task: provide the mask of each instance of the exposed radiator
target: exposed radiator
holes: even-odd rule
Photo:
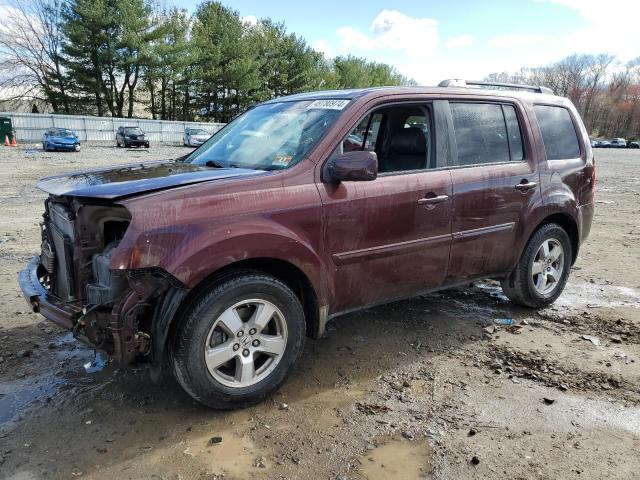
[[[73,214],[60,204],[49,203],[49,221],[45,225],[50,246],[54,253],[55,262],[55,266],[53,274],[53,293],[61,299],[65,301],[71,301],[76,298],[75,285],[74,280],[75,276],[73,260],[73,249],[75,240],[74,223],[74,219]],[[45,260],[50,262],[49,252],[44,252],[43,256]],[[47,269],[48,265],[43,264]]]

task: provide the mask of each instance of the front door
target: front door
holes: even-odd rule
[[[451,240],[451,210],[452,190],[450,173],[447,168],[435,168],[439,165],[435,150],[432,108],[426,104],[401,104],[377,109],[362,119],[336,150],[333,155],[356,149],[366,149],[377,152],[379,163],[379,177],[371,182],[343,182],[338,184],[326,181],[319,185],[322,200],[325,229],[325,244],[334,269],[330,274],[332,295],[331,313],[407,297],[441,286],[446,276]]]
[[[528,210],[540,200],[538,161],[527,142],[523,142],[524,116],[518,105],[509,103],[451,102],[450,107],[452,130],[452,146],[454,166],[451,171],[453,187],[452,218],[452,247],[447,284],[459,283],[474,277],[505,273],[513,267],[520,252],[518,247]]]

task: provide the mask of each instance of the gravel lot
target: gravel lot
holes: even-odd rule
[[[35,146],[0,147],[0,442],[0,478],[19,479],[213,479],[280,478],[331,479],[433,478],[442,479],[531,479],[638,478],[640,466],[640,150],[597,150],[597,209],[591,236],[580,254],[564,294],[553,307],[536,312],[511,306],[495,282],[484,282],[344,316],[331,322],[326,338],[309,342],[301,366],[275,396],[254,408],[232,412],[213,412],[197,405],[168,376],[159,386],[150,381],[143,365],[121,371],[112,367],[88,376],[81,367],[94,355],[63,331],[30,312],[19,291],[15,274],[39,247],[38,222],[45,196],[33,187],[39,177],[69,170],[149,159],[172,158],[188,152],[184,147],[154,145],[148,150],[126,150],[85,144],[81,153],[45,153]],[[519,328],[495,327],[493,319],[511,316]],[[599,337],[599,346],[583,338],[584,334]],[[211,437],[222,437],[222,443],[211,444]]]

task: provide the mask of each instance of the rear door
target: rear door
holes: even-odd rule
[[[323,207],[326,248],[333,266],[331,274],[332,313],[406,297],[441,286],[446,276],[451,239],[451,199],[452,193],[450,173],[435,148],[437,134],[434,130],[434,107],[430,102],[417,103],[404,103],[375,109],[358,122],[336,149],[334,155],[358,149],[376,151],[379,161],[379,174],[377,180],[366,182],[343,182],[338,184],[325,180],[319,186]]]
[[[528,213],[533,205],[540,202],[538,159],[533,153],[528,134],[529,130],[524,111],[518,103],[499,101],[469,101],[449,100],[449,121],[453,166],[451,171],[453,192],[452,213],[452,247],[447,284],[454,284],[480,276],[504,273],[511,269],[519,256],[518,244],[521,239]]]

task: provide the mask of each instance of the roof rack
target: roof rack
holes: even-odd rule
[[[553,90],[547,87],[517,84],[497,82],[481,81],[476,81],[460,79],[447,79],[440,82],[438,86],[441,87],[460,87],[464,88],[469,87],[495,87],[508,89],[523,90],[529,91],[537,93],[554,94]]]

